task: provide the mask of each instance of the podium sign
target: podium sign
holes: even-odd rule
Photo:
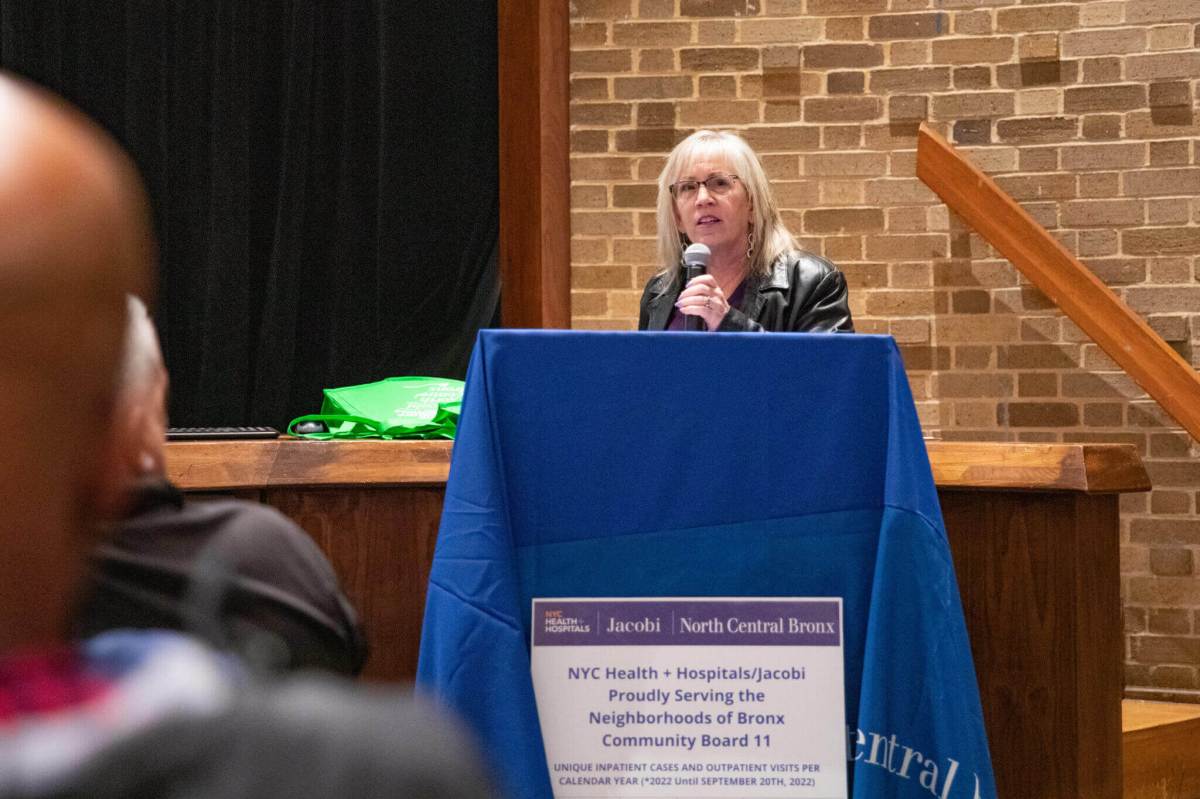
[[[845,799],[847,790],[841,602],[838,598],[735,598],[549,599],[533,599],[531,671],[553,793],[556,799],[587,797],[691,798],[696,797],[808,797],[812,799]]]

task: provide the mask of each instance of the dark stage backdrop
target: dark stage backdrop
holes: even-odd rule
[[[285,424],[293,416],[319,409],[322,388],[405,374],[463,376],[477,328],[494,323],[498,310],[497,251],[498,187],[495,3],[390,0],[0,0],[0,65],[60,92],[112,131],[142,169],[151,195],[160,247],[161,291],[156,317],[172,377],[171,422],[176,425]]]

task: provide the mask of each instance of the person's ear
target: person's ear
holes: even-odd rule
[[[110,428],[95,445],[97,457],[96,467],[83,490],[89,505],[89,517],[104,521],[118,520],[125,514],[129,498],[128,485],[128,469],[125,462],[125,447],[116,429]]]
[[[140,472],[138,465],[141,450],[138,419],[139,412],[136,406],[117,407],[110,417],[112,422],[97,445],[98,464],[89,489],[95,515],[103,520],[117,520],[125,514],[130,496],[130,487],[136,480]]]

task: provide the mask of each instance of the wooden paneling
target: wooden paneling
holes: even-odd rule
[[[1135,451],[1126,446],[969,444],[930,442],[928,447],[954,560],[978,677],[1000,796],[1036,799],[1119,799],[1121,782],[1121,632],[1117,492],[1144,490],[1149,484]],[[168,444],[168,473],[191,490],[254,491],[300,523],[330,557],[352,600],[359,608],[374,650],[365,673],[374,680],[402,680],[414,676],[425,592],[441,509],[450,445],[443,442],[281,442]]]
[[[1078,731],[1074,768],[1079,787],[1076,796],[1119,799],[1122,788],[1121,753],[1121,701],[1123,686],[1123,614],[1118,575],[1120,571],[1118,496],[1073,496],[1071,514],[1063,519],[1070,544],[1066,556],[1075,560],[1075,579],[1071,598],[1075,607],[1067,609],[1074,617],[1074,673],[1067,675],[1063,690],[1075,690],[1078,703],[1075,714],[1075,727]]]
[[[1122,620],[1119,586],[1118,500],[1115,494],[985,492],[945,489],[939,492],[969,631],[996,774],[998,796],[1064,799],[1119,799],[1121,791],[1120,704],[1122,685]]]
[[[500,201],[499,266],[501,285],[501,319],[505,327],[534,328],[566,328],[570,326],[570,253],[569,104],[569,4],[563,0],[505,0],[498,4],[499,50],[499,141]]]
[[[1196,439],[1200,441],[1200,376],[1136,314],[988,177],[923,122],[918,135],[917,176],[941,197],[943,201],[1019,269]]]

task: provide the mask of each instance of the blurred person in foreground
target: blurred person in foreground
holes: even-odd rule
[[[156,628],[186,631],[218,648],[238,654],[250,666],[273,673],[315,668],[348,675],[359,674],[366,658],[366,643],[354,608],[343,593],[331,564],[304,530],[273,508],[259,503],[227,498],[189,501],[166,477],[165,448],[168,377],[155,329],[141,300],[129,296],[125,352],[119,373],[115,419],[118,454],[114,460],[129,499],[129,511],[93,553],[93,572],[78,619],[77,636],[89,637],[114,628]]]
[[[701,130],[687,137],[673,149],[658,180],[657,226],[659,259],[664,267],[646,285],[640,304],[639,330],[684,330],[686,317],[700,317],[708,331],[853,332],[845,278],[830,261],[801,250],[782,221],[758,156],[743,139],[732,133]],[[694,243],[705,244],[711,251],[707,272],[684,283],[681,266],[683,249]]]
[[[130,163],[99,129],[60,102],[17,80],[0,73],[0,408],[10,423],[0,457],[0,797],[190,797],[472,797],[489,795],[473,756],[439,714],[400,696],[356,691],[331,681],[291,680],[265,686],[243,678],[235,658],[220,656],[185,636],[167,632],[114,632],[80,643],[68,638],[78,589],[102,520],[116,518],[125,492],[116,463],[120,449],[113,418],[116,376],[125,332],[126,294],[149,292],[153,248],[145,197]]]

